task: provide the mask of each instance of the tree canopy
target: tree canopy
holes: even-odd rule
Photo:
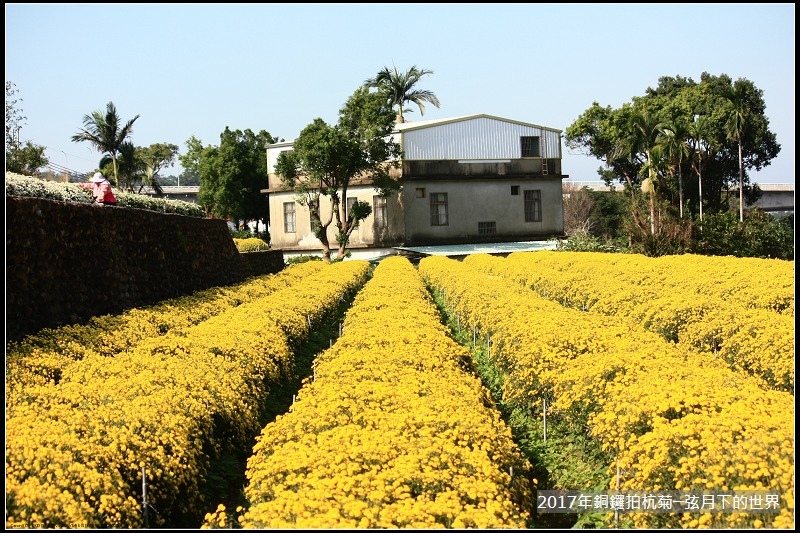
[[[119,146],[119,152],[117,160],[118,186],[126,191],[140,193],[145,186],[149,186],[159,195],[162,191],[159,173],[162,169],[173,165],[178,152],[177,145],[166,143],[157,143],[147,147],[137,147],[131,141],[127,140]],[[100,169],[107,175],[113,174],[113,159],[107,154],[100,160]]]
[[[20,139],[20,131],[26,118],[18,104],[22,100],[16,98],[17,90],[14,82],[6,81],[5,87],[6,91],[5,120],[6,126],[5,153],[6,171],[32,176],[38,175],[38,168],[48,165],[49,161],[44,155],[45,147],[35,144],[29,140],[22,143]]]
[[[747,202],[752,203],[758,198],[758,191],[750,183],[748,171],[759,170],[770,164],[780,151],[775,134],[770,131],[762,92],[750,80],[740,79],[735,82],[727,75],[713,76],[704,72],[699,83],[685,77],[661,77],[657,88],[647,88],[644,96],[634,97],[620,108],[603,107],[596,102],[565,130],[566,145],[572,149],[580,150],[604,163],[597,173],[609,182],[618,181],[639,190],[644,180],[650,177],[649,170],[654,170],[665,186],[664,197],[677,207],[684,192],[688,209],[694,214],[700,211],[700,186],[703,191],[703,206],[712,213],[729,209],[731,195],[739,189],[740,173],[737,135],[742,147],[741,190]],[[629,154],[621,154],[617,149],[621,142],[632,135],[631,114],[647,113],[664,126],[657,143],[660,147],[657,159],[648,161],[648,152],[642,145]],[[737,109],[727,96],[735,86],[742,94],[743,107]],[[703,139],[688,134],[700,116],[703,120]],[[686,149],[679,149],[669,135],[677,131],[687,132],[682,136]],[[731,135],[731,115],[739,112],[741,120],[736,135]],[[702,185],[696,169],[698,157],[702,157]],[[663,148],[672,142],[672,149]]]
[[[358,201],[350,207],[346,204],[347,190],[355,177],[368,176],[376,190],[385,196],[398,189],[400,184],[390,177],[390,170],[398,164],[400,148],[391,138],[395,117],[387,93],[383,88],[371,93],[368,87],[362,86],[355,91],[340,110],[338,124],[331,126],[318,117],[303,130],[295,141],[291,151],[281,152],[274,168],[285,188],[295,190],[297,202],[309,208],[316,235],[321,241],[323,260],[330,262],[331,250],[327,230],[334,224],[338,246],[337,259],[343,259],[353,230],[359,222],[371,214],[371,205]],[[324,221],[321,216],[320,202],[324,199],[329,202],[330,210]]]
[[[268,172],[266,156],[266,146],[279,141],[263,129],[257,134],[250,129],[233,131],[227,126],[220,136],[220,145],[203,147],[201,142],[193,137],[187,142],[188,151],[180,159],[185,168],[198,171],[200,176],[200,185],[198,193],[198,203],[211,215],[221,218],[229,218],[238,226],[240,220],[269,221],[268,197],[260,191],[268,187]]]
[[[579,150],[603,162],[597,173],[610,185],[616,181],[625,185],[626,213],[621,222],[630,247],[645,254],[683,253],[706,237],[711,227],[704,223],[710,218],[729,213],[738,203],[740,224],[745,225],[744,205],[754,203],[761,195],[760,189],[749,181],[748,171],[763,169],[781,151],[775,135],[770,131],[762,91],[747,79],[732,80],[728,75],[713,76],[704,72],[699,83],[684,77],[661,77],[657,87],[646,89],[644,96],[636,96],[619,108],[603,107],[596,102],[565,130],[566,147]]]

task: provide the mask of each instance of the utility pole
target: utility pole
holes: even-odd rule
[[[67,155],[65,151],[61,150],[62,154],[64,154],[65,158],[65,169],[64,173],[65,177],[65,182],[69,184],[69,182],[68,161]]]

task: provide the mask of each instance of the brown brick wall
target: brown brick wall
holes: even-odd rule
[[[181,296],[212,287],[237,283],[249,276],[277,272],[284,267],[282,252],[238,253],[225,221],[159,213],[145,210],[72,203],[34,198],[6,196],[6,340],[16,339],[43,328],[83,322],[94,316],[121,312],[128,308],[153,304],[167,298]]]

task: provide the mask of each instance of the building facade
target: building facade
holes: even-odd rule
[[[363,201],[372,205],[372,214],[360,223],[351,236],[349,249],[359,248],[512,241],[517,240],[542,240],[563,234],[562,180],[569,177],[561,173],[561,130],[482,114],[446,119],[398,123],[393,134],[403,153],[398,176],[402,184],[401,191],[387,198],[381,198],[367,179],[352,182],[347,191],[346,202]],[[279,152],[292,149],[292,142],[284,142],[268,146],[269,176],[270,232],[272,248],[290,250],[319,250],[321,243],[313,234],[309,210],[295,201],[295,192],[283,188],[279,177],[273,173]],[[321,214],[324,221],[331,212],[323,198]],[[335,243],[335,228],[329,228],[330,242]]]

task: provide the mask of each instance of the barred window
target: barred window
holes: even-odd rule
[[[448,200],[447,193],[430,193],[430,203],[431,225],[434,226],[444,226],[448,225]]]
[[[384,229],[388,227],[387,204],[386,198],[381,196],[375,195],[377,196],[373,196],[373,203],[374,225],[376,229]]]
[[[496,221],[488,221],[484,222],[478,222],[478,235],[491,235],[497,233],[496,228]]]
[[[284,229],[285,233],[296,233],[296,219],[295,202],[283,202],[284,218]]]
[[[541,201],[541,190],[524,190],[524,210],[525,222],[542,222]]]
[[[528,157],[540,157],[540,138],[537,136],[520,136],[521,146],[521,157],[525,158]]]

